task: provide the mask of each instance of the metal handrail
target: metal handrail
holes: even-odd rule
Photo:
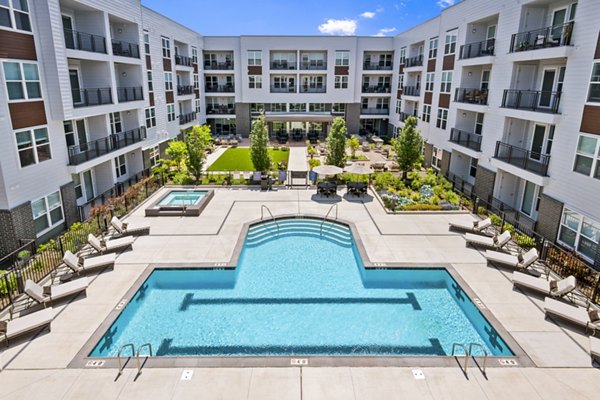
[[[465,354],[464,372],[466,373],[468,365],[468,362],[470,355],[465,345],[460,343],[453,343],[452,348],[452,356],[455,356],[455,348],[458,347],[462,348]]]
[[[138,347],[136,354],[136,361],[138,369],[138,374],[140,373],[142,366],[140,363],[140,357],[139,359],[141,349],[148,347],[149,351],[149,355],[145,356],[148,357],[152,357],[152,347],[151,343],[144,343]]]
[[[487,362],[488,354],[483,345],[482,345],[478,343],[470,343],[469,346],[469,354],[475,361],[475,357],[472,354],[472,349],[474,346],[480,348],[484,354],[483,360],[483,364],[482,373],[485,375],[486,366]]]
[[[118,365],[119,367],[118,371],[118,375],[120,375],[125,366],[121,361],[121,353],[124,349],[129,348],[131,348],[131,356],[128,358],[135,356],[135,349],[133,344],[129,343],[122,346],[120,348],[117,354]]]
[[[266,209],[274,223],[276,224],[277,230],[277,234],[279,234],[279,224],[275,218],[274,217],[271,211],[265,204],[261,205],[261,222],[264,218],[264,209]]]
[[[322,232],[323,226],[325,222],[331,211],[335,208],[335,218],[333,219],[337,220],[338,218],[338,203],[335,203],[330,207],[328,211],[323,218],[323,219],[320,225],[320,235],[322,235]]]

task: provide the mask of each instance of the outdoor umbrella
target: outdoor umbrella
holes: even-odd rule
[[[370,167],[365,165],[359,164],[353,164],[343,169],[345,170],[343,171],[345,172],[357,175],[369,175],[373,173],[375,171]]]
[[[325,176],[337,175],[343,172],[343,169],[339,167],[332,165],[321,165],[314,168],[313,169],[314,172],[320,175]]]

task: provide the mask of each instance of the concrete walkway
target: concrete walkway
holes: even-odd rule
[[[213,152],[207,155],[207,158],[202,171],[206,171],[223,153],[229,148],[225,146],[220,146]]]
[[[288,164],[288,171],[307,171],[308,169],[306,146],[300,147],[290,147],[289,150],[290,152]]]

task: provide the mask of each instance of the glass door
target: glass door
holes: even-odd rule
[[[85,121],[83,119],[75,121],[76,134],[77,142],[79,145],[80,152],[83,152],[88,150],[86,126]]]
[[[521,211],[527,215],[531,217],[534,209],[534,201],[536,200],[536,196],[537,186],[527,180],[524,189],[521,207]]]
[[[83,102],[80,83],[79,74],[78,70],[74,69],[69,69],[69,76],[72,92],[72,96],[74,105],[82,104]]]
[[[94,190],[93,178],[91,170],[89,170],[82,173],[83,179],[83,185],[85,193],[85,197],[86,201],[89,201],[93,199],[95,195]]]
[[[70,49],[75,49],[75,34],[73,26],[73,22],[71,17],[66,15],[62,15],[62,20],[64,32],[65,46]]]
[[[539,107],[550,108],[552,105],[553,93],[554,84],[556,76],[556,69],[548,69],[543,72],[541,91],[539,99]]]
[[[552,40],[560,42],[562,36],[563,30],[563,26],[565,22],[567,15],[567,8],[559,9],[553,12],[552,23]]]
[[[540,160],[543,151],[545,139],[546,127],[547,126],[535,124],[534,131],[532,141],[530,149],[530,158],[536,160]]]

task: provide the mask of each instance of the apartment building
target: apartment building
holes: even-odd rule
[[[592,263],[600,264],[600,212],[594,203],[600,198],[600,41],[599,35],[600,3],[594,0],[509,0],[501,2],[466,0],[442,11],[440,15],[394,37],[269,36],[205,37],[141,5],[139,0],[120,1],[118,7],[108,0],[60,1],[0,0],[0,56],[3,67],[0,90],[0,254],[17,246],[19,238],[45,239],[81,217],[90,202],[157,162],[169,142],[195,123],[208,123],[215,135],[249,135],[252,119],[264,111],[271,136],[294,140],[326,136],[333,117],[344,116],[350,134],[392,137],[408,115],[416,115],[425,143],[425,164],[471,186],[479,198],[510,211],[519,223],[577,252]]]

